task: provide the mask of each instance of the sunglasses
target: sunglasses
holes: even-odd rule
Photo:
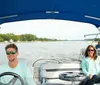
[[[91,51],[95,51],[93,50],[87,50],[90,52]]]
[[[7,55],[14,54],[18,51],[6,51],[6,53]]]

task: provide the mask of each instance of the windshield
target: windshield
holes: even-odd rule
[[[6,56],[5,50],[5,46],[10,43],[14,43],[18,46],[19,52],[18,58],[23,58],[26,60],[27,60],[29,67],[32,68],[32,66],[36,60],[51,59],[56,59],[60,62],[66,63],[69,62],[79,62],[81,58],[82,57],[83,57],[82,53],[85,48],[91,43],[93,39],[91,40],[85,40],[84,35],[94,33],[98,33],[98,30],[94,25],[85,23],[68,21],[62,20],[53,20],[49,19],[51,20],[33,20],[16,22],[3,24],[1,25],[0,34],[0,46],[1,52],[0,61],[0,65],[4,63],[8,62],[8,60]],[[94,45],[98,43],[96,42],[92,44]]]

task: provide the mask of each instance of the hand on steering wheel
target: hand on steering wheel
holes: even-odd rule
[[[0,78],[4,76],[9,75],[13,76],[13,78],[6,84],[5,84],[1,82],[0,81],[0,85],[14,85],[18,78],[21,82],[21,85],[24,85],[24,81],[23,80],[17,73],[9,72],[5,72],[1,74],[0,73]]]

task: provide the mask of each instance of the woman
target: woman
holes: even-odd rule
[[[93,85],[95,83],[100,83],[100,60],[99,56],[96,55],[96,50],[94,46],[90,45],[89,45],[86,50],[85,53],[85,57],[83,59],[81,64],[83,73],[87,76],[79,85]]]

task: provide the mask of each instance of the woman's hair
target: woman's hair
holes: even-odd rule
[[[88,57],[88,51],[91,46],[94,50],[94,54],[92,55],[95,57],[93,57],[95,61],[97,58],[97,56],[95,47],[93,45],[89,45],[86,49],[85,53],[85,57]]]

